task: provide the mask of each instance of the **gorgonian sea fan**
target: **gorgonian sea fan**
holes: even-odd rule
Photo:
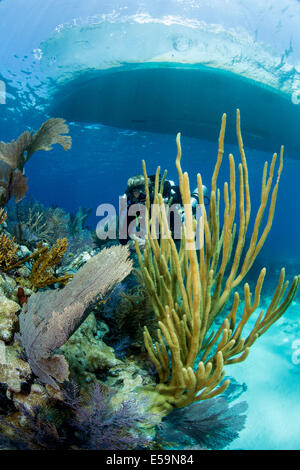
[[[151,442],[151,438],[144,433],[140,427],[141,423],[149,423],[156,424],[157,420],[156,416],[152,413],[146,412],[139,407],[139,403],[134,399],[123,401],[119,406],[115,406],[112,402],[113,392],[107,390],[99,384],[95,384],[92,389],[87,402],[77,409],[74,424],[78,431],[82,444],[82,448],[93,450],[131,450],[148,447]]]
[[[246,419],[247,404],[244,400],[230,407],[228,401],[224,396],[221,396],[204,401],[192,404],[184,408],[174,410],[165,420],[166,427],[164,429],[164,439],[169,440],[176,440],[176,436],[183,441],[191,440],[203,448],[218,450],[224,449],[233,441],[239,437],[239,433],[244,427]]]
[[[24,306],[19,317],[20,333],[17,337],[25,351],[31,368],[41,381],[58,389],[58,382],[63,383],[68,377],[69,371],[68,364],[63,356],[58,354],[51,355],[53,351],[64,344],[84,319],[84,312],[92,300],[99,294],[103,299],[112,288],[129,274],[132,268],[132,262],[129,258],[129,251],[127,247],[115,246],[108,249],[104,249],[79,269],[67,286],[60,290],[40,292],[32,295]]]

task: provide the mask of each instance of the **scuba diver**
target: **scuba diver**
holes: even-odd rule
[[[133,237],[133,232],[136,236],[141,247],[144,243],[145,237],[145,228],[142,223],[145,222],[145,204],[146,200],[145,185],[145,180],[143,175],[136,175],[128,178],[127,187],[125,193],[120,200],[119,242],[124,245],[130,241],[130,244],[134,244]],[[165,204],[171,205],[176,208],[181,221],[184,219],[184,213],[179,185],[175,185],[174,181],[166,179],[164,182],[162,194]],[[155,174],[148,176],[148,184],[150,199],[150,204],[153,204],[155,183]],[[198,187],[191,193],[191,203],[194,215],[199,202]],[[203,192],[206,204],[210,202],[206,195],[208,189],[203,184]],[[170,223],[170,228],[173,239],[174,231],[174,221],[175,215]],[[179,230],[181,233],[181,222]],[[132,207],[133,211],[130,210]]]

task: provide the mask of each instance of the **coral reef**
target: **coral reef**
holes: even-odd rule
[[[28,407],[28,400],[24,403],[18,402],[19,413],[14,420],[0,417],[0,426],[4,432],[0,437],[0,448],[26,450],[78,450],[82,449],[99,450],[118,450],[122,449],[129,450],[151,448],[152,444],[152,437],[144,426],[144,422],[153,427],[157,424],[156,418],[145,411],[138,400],[125,400],[117,407],[112,404],[113,391],[100,384],[94,384],[87,393],[81,395],[76,384],[70,382],[63,391],[60,403],[54,408],[52,404],[45,400],[46,396],[43,390],[38,386],[33,386],[30,394],[34,404]]]
[[[57,207],[46,207],[42,204],[34,200],[29,195],[25,199],[18,203],[14,203],[10,202],[7,207],[8,218],[7,219],[9,229],[14,235],[17,242],[22,244],[26,244],[30,246],[36,246],[36,243],[42,241],[52,245],[59,238],[68,238],[69,230],[70,215],[61,208]]]
[[[148,449],[169,447],[223,449],[238,437],[245,424],[247,403],[228,404],[239,397],[246,387],[225,376],[224,366],[245,360],[254,342],[280,318],[293,300],[300,279],[297,275],[288,290],[283,269],[270,305],[264,304],[248,335],[243,337],[244,328],[259,306],[265,270],[259,271],[253,295],[247,282],[243,287],[245,298],[242,312],[238,312],[241,284],[260,252],[272,225],[283,158],[281,149],[277,179],[275,175],[276,154],[269,168],[264,164],[260,206],[248,241],[251,207],[247,165],[240,129],[240,116],[237,112],[237,134],[241,157],[237,179],[234,157],[229,155],[230,182],[225,184],[223,202],[217,184],[224,150],[225,114],[222,120],[217,161],[212,178],[209,211],[205,209],[201,178],[198,174],[198,187],[201,210],[200,218],[194,217],[190,205],[189,176],[182,172],[180,134],[177,138],[178,153],[176,163],[185,215],[180,246],[172,238],[167,224],[168,208],[164,204],[162,196],[166,171],[161,180],[157,169],[153,201],[160,210],[156,213],[150,206],[150,194],[146,186],[147,236],[144,253],[136,242],[136,256],[128,247],[101,241],[95,249],[91,232],[85,225],[89,211],[80,207],[75,215],[56,207],[48,208],[28,198],[17,204],[7,201],[13,196],[19,201],[27,190],[27,180],[23,174],[24,164],[36,150],[48,150],[57,142],[67,150],[71,144],[66,124],[60,119],[49,119],[36,134],[26,132],[15,142],[0,145],[0,206],[6,205],[7,213],[0,207],[0,339],[0,448],[19,449],[117,449]],[[132,269],[135,261],[140,266],[138,271]],[[153,229],[159,226],[160,239]],[[144,175],[147,182],[146,166],[143,162]],[[224,221],[219,213],[224,206]]]
[[[71,214],[59,207],[47,207],[27,196],[25,199],[18,203],[10,202],[7,207],[7,223],[8,229],[14,236],[15,241],[20,244],[26,245],[31,250],[35,249],[38,243],[43,242],[53,246],[59,238],[67,238],[68,242],[68,247],[63,259],[63,262],[67,263],[71,260],[81,255],[84,250],[94,254],[95,248],[92,232],[85,227],[86,218],[88,217],[89,211],[79,208],[76,214]]]
[[[64,355],[69,365],[70,371],[70,380],[79,384],[81,390],[89,390],[91,384],[105,384],[110,390],[114,390],[114,394],[111,398],[111,406],[118,408],[125,402],[129,400],[134,401],[138,404],[137,398],[140,390],[146,385],[153,384],[153,380],[144,366],[144,364],[139,364],[135,356],[130,357],[124,361],[116,357],[116,351],[104,342],[108,329],[105,323],[97,321],[93,311],[80,326],[60,350]],[[149,402],[144,398],[142,403],[139,404],[140,413],[146,416],[148,412]],[[156,416],[157,424],[160,420],[160,416]]]
[[[93,299],[97,297],[97,303],[105,302],[111,289],[131,272],[132,262],[128,258],[128,248],[115,246],[109,250],[104,249],[96,256],[91,232],[84,227],[89,210],[79,208],[75,215],[67,214],[62,208],[47,208],[29,199],[21,203],[7,205],[8,217],[1,207],[0,222],[4,227],[1,237],[0,256],[0,377],[0,447],[18,449],[118,448],[140,448],[151,444],[154,434],[148,430],[154,428],[158,420],[147,414],[145,403],[138,403],[136,388],[152,382],[146,370],[138,367],[134,360],[124,363],[115,356],[113,348],[107,345],[102,339],[108,329],[105,323],[96,319],[89,306]],[[70,137],[59,135],[69,130],[62,120],[48,120],[36,134],[26,132],[15,142],[8,144],[1,143],[0,164],[0,205],[4,206],[13,195],[18,202],[23,198],[27,190],[27,180],[23,173],[24,164],[36,150],[49,150],[54,143],[59,143],[67,150],[71,143]],[[81,385],[81,391],[71,404],[66,400],[65,389],[68,385],[69,369],[72,377]],[[58,265],[68,266],[75,274],[70,284],[59,291],[58,284],[65,284],[73,276],[65,273]],[[34,294],[36,288],[47,290]],[[110,388],[101,382],[110,382]],[[147,430],[143,427],[148,421]]]
[[[9,238],[5,233],[1,233],[0,238],[0,269],[4,271],[9,270],[11,266],[15,264],[17,259],[16,254],[18,250],[18,245],[14,242],[14,238]],[[5,222],[7,215],[1,207],[0,212],[0,226]]]
[[[261,290],[266,272],[265,267],[260,271],[253,297],[247,282],[244,286],[245,303],[241,319],[237,321],[237,313],[240,300],[239,294],[235,290],[232,308],[216,332],[209,330],[215,319],[222,313],[232,293],[243,280],[253,264],[264,243],[272,225],[280,176],[283,165],[283,146],[281,150],[277,179],[271,192],[277,154],[274,154],[268,175],[268,163],[264,164],[261,193],[261,200],[248,246],[246,248],[246,239],[250,218],[251,207],[247,165],[240,128],[240,115],[238,109],[236,125],[241,161],[238,167],[239,202],[236,195],[236,170],[233,155],[229,154],[230,184],[224,184],[224,223],[220,230],[220,191],[217,187],[217,179],[223,157],[226,114],[223,115],[219,141],[218,157],[212,178],[209,211],[208,215],[204,203],[201,175],[197,175],[199,198],[202,213],[198,221],[192,213],[191,196],[188,174],[182,172],[180,161],[181,157],[180,133],[177,137],[177,157],[176,161],[181,195],[185,210],[185,222],[182,226],[182,236],[179,250],[172,238],[168,225],[166,208],[159,185],[159,167],[156,174],[154,206],[161,210],[150,213],[150,199],[148,185],[145,186],[147,215],[146,222],[147,237],[143,259],[137,239],[136,245],[141,271],[150,294],[159,327],[158,340],[155,345],[146,327],[144,333],[145,345],[159,376],[159,384],[153,389],[147,388],[157,402],[154,408],[168,413],[174,408],[181,408],[194,402],[211,398],[222,393],[228,387],[229,381],[224,379],[224,365],[240,362],[246,359],[253,343],[277,321],[290,305],[297,291],[300,277],[296,275],[289,290],[285,281],[285,272],[283,268],[272,300],[266,311],[261,311],[252,330],[246,338],[242,336],[243,330],[249,319],[259,306]],[[239,230],[235,222],[236,207],[239,207]],[[157,238],[157,220],[160,228],[160,244]],[[146,166],[143,161],[144,177],[147,182]],[[261,229],[264,213],[266,217],[265,227]],[[199,241],[199,260],[197,254],[196,241]],[[271,204],[266,212],[269,195]]]
[[[9,392],[17,393],[21,392],[23,385],[28,382],[32,375],[31,369],[28,363],[20,357],[21,351],[20,346],[16,342],[11,345],[7,345],[2,341],[0,341],[0,383],[5,386]]]
[[[11,202],[8,206],[8,217],[11,230],[16,232],[20,229],[21,233],[28,230],[32,238],[40,241],[44,241],[51,244],[59,237],[71,238],[80,234],[85,230],[85,223],[90,211],[83,211],[80,207],[75,214],[70,214],[60,207],[45,207],[44,205],[28,196],[26,199],[16,204]],[[19,241],[27,240],[25,238]]]
[[[32,370],[42,382],[46,383],[57,389],[57,382],[61,383],[68,378],[69,372],[68,364],[63,356],[57,354],[50,356],[53,351],[63,345],[79,325],[86,309],[90,303],[97,295],[104,297],[112,289],[114,285],[128,275],[132,268],[132,264],[128,257],[128,248],[114,247],[110,249],[105,249],[80,268],[71,281],[64,289],[43,292],[32,295],[24,306],[19,317],[20,331],[18,338],[26,352],[27,358]]]
[[[6,342],[0,340],[0,389],[2,408],[0,408],[0,448],[17,449],[41,449],[108,448],[140,448],[151,445],[154,435],[152,430],[159,420],[147,412],[145,403],[138,400],[135,389],[149,381],[147,372],[130,363],[126,364],[115,357],[113,348],[106,345],[102,339],[109,328],[102,322],[98,322],[88,306],[96,295],[101,299],[131,271],[132,263],[128,258],[128,247],[115,246],[110,249],[105,249],[98,255],[85,261],[70,283],[61,290],[46,291],[35,294],[19,286],[11,277],[3,273],[0,288],[3,311],[6,319],[10,310],[12,323]],[[65,387],[72,388],[72,383],[65,382],[69,374],[69,366],[72,377],[80,384],[81,392],[71,403],[70,395],[65,394]],[[5,297],[4,293],[19,301],[26,297],[19,319],[20,334],[14,334],[18,319],[19,304]],[[106,423],[110,426],[111,434],[108,433]],[[101,380],[107,381],[111,382],[104,386]],[[26,351],[25,357],[19,342]]]
[[[97,377],[105,376],[106,372],[122,362],[115,357],[113,348],[106,345],[103,340],[98,337],[98,328],[96,319],[94,313],[90,313],[86,319],[69,339],[61,348],[61,350],[69,365],[70,369],[70,377],[83,387],[95,381]]]

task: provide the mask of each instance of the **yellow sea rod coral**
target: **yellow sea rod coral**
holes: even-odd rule
[[[261,271],[252,295],[248,282],[244,284],[245,301],[241,319],[236,319],[240,298],[236,289],[243,280],[253,264],[264,243],[272,225],[280,177],[283,165],[283,147],[281,148],[279,166],[275,183],[272,190],[277,155],[274,154],[269,170],[267,161],[263,170],[260,204],[250,236],[250,243],[246,246],[247,233],[250,219],[251,205],[247,164],[240,128],[240,114],[237,110],[236,126],[241,162],[238,167],[238,178],[236,182],[236,167],[233,155],[229,154],[230,182],[224,184],[224,222],[221,228],[220,219],[221,192],[217,187],[218,175],[223,157],[226,114],[222,119],[217,160],[212,178],[209,211],[205,209],[201,175],[197,175],[199,198],[202,214],[198,222],[192,213],[190,188],[188,174],[181,171],[180,133],[177,137],[177,154],[176,165],[178,172],[181,195],[185,210],[185,222],[182,226],[182,236],[179,250],[172,239],[167,220],[167,211],[159,184],[159,167],[156,176],[154,203],[161,209],[156,213],[150,210],[150,198],[148,186],[146,184],[146,224],[147,236],[143,258],[136,239],[136,246],[141,272],[150,294],[158,325],[158,340],[154,343],[146,326],[144,332],[144,339],[146,348],[159,376],[159,384],[147,389],[154,402],[153,408],[167,414],[175,407],[180,408],[197,401],[208,399],[222,393],[229,384],[229,380],[223,381],[225,375],[224,366],[245,360],[253,343],[277,321],[290,305],[297,291],[300,276],[295,277],[289,290],[285,281],[285,270],[282,269],[276,290],[268,308],[260,312],[252,330],[244,338],[243,331],[249,319],[259,306],[262,286],[266,272],[265,267]],[[232,292],[234,292],[232,308],[217,331],[209,330],[216,317],[221,314]],[[161,234],[160,241],[154,236],[158,218]],[[239,213],[239,226],[235,221],[237,208]],[[147,181],[146,165],[143,161],[144,176]],[[198,253],[195,240],[197,236],[200,241]],[[238,198],[235,192],[238,184]],[[263,228],[262,221],[267,220]]]

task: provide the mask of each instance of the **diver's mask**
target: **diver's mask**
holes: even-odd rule
[[[129,200],[133,203],[140,203],[145,201],[146,200],[146,196],[145,189],[144,185],[138,185],[140,186],[135,186],[127,189],[126,193]]]

